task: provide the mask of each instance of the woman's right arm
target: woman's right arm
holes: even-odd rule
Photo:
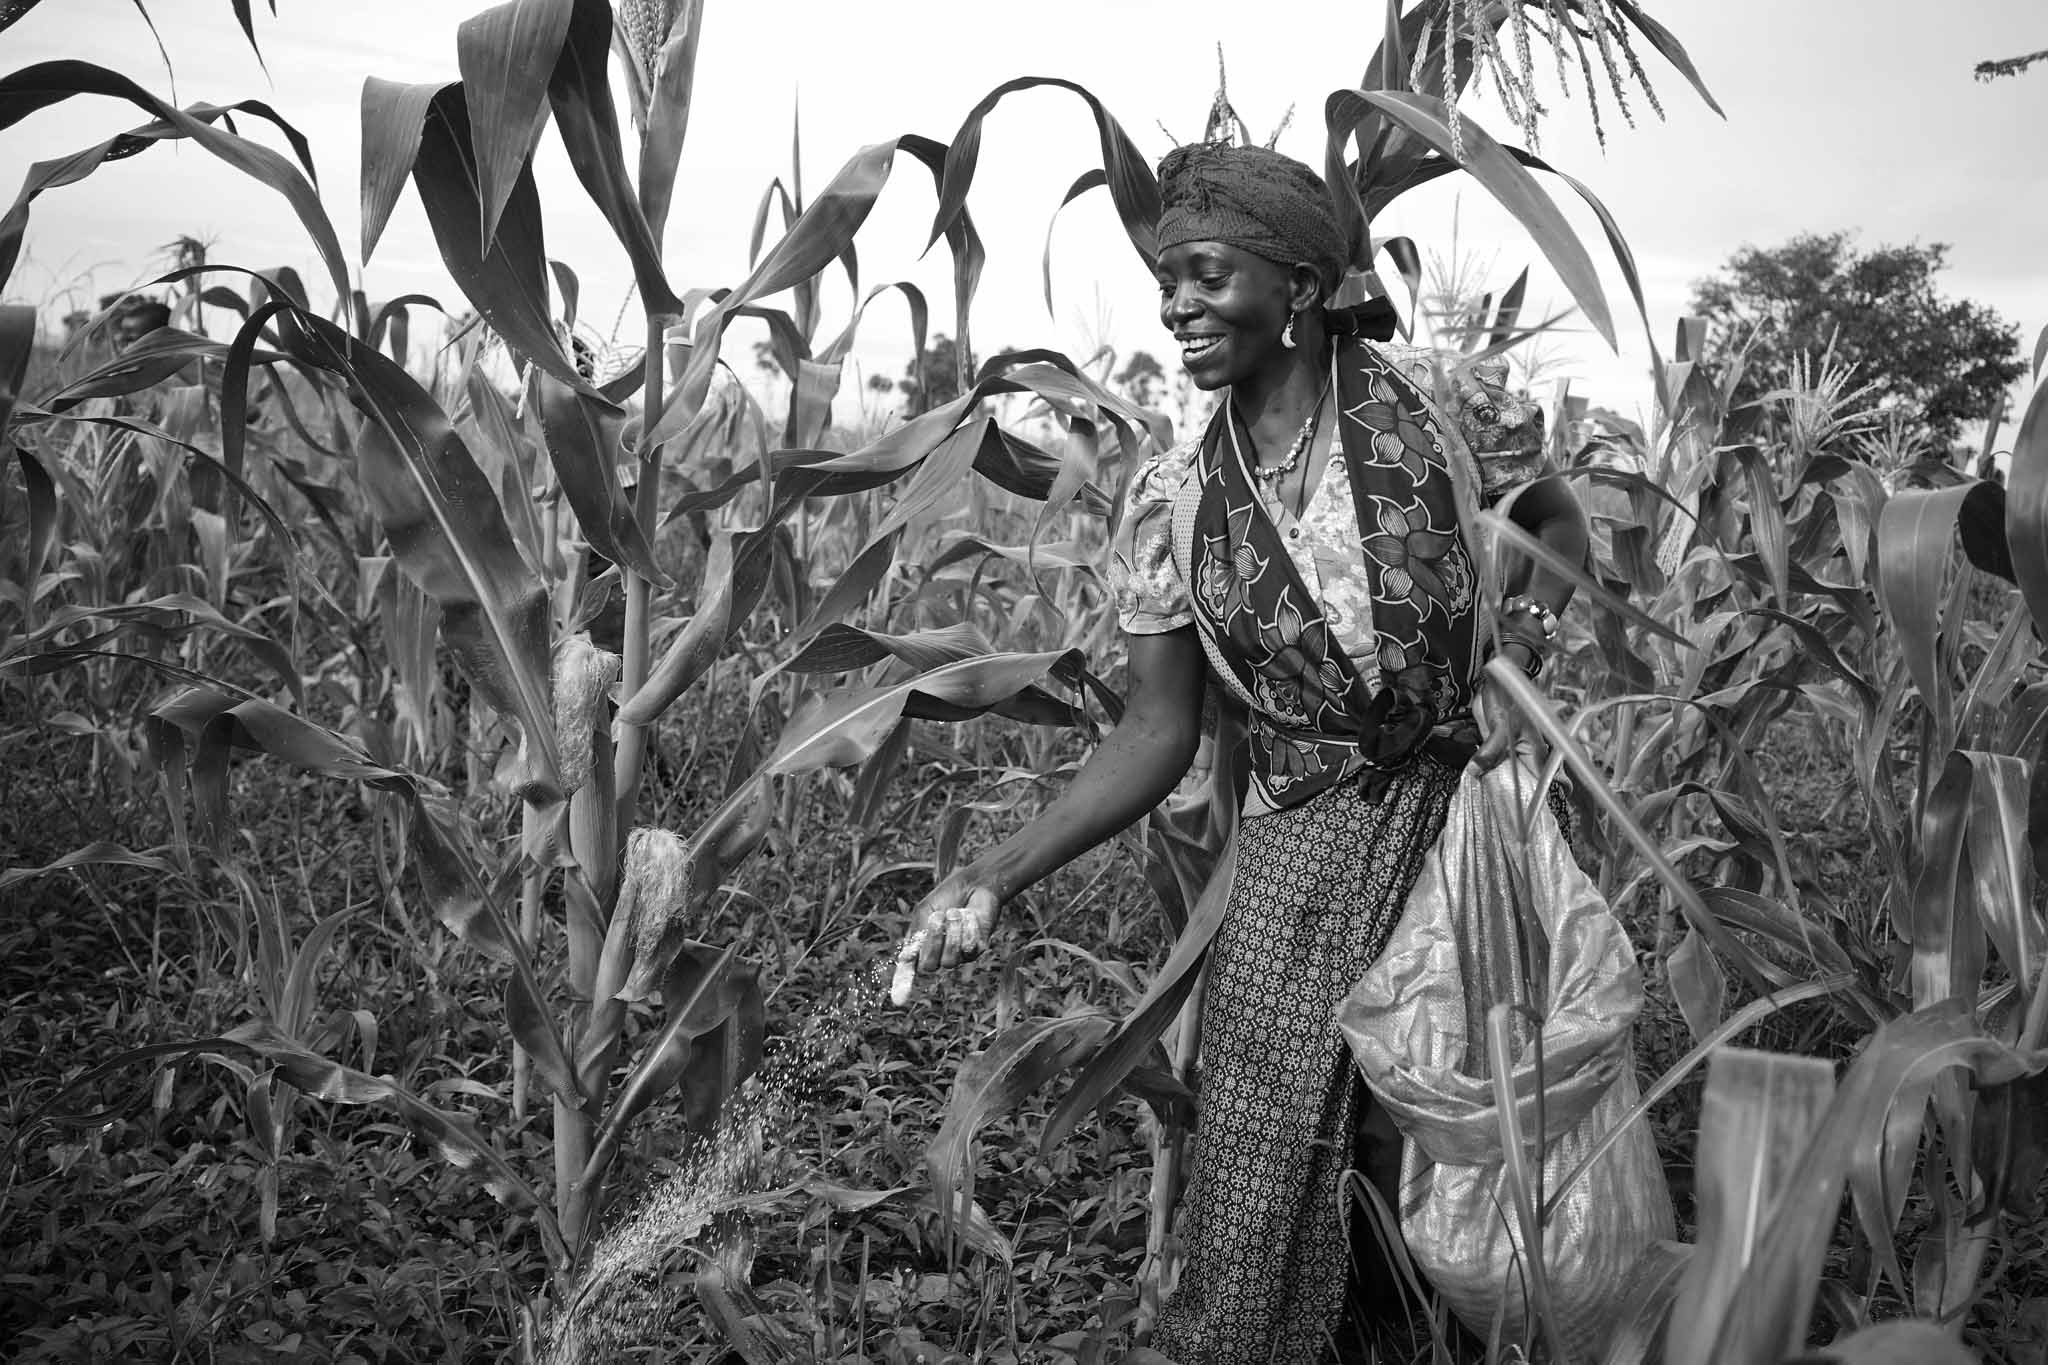
[[[1191,764],[1199,741],[1206,666],[1192,625],[1162,633],[1127,636],[1130,689],[1123,718],[1091,755],[1063,793],[1035,819],[937,885],[912,912],[912,934],[898,960],[914,958],[919,971],[953,964],[976,955],[985,944],[1001,905],[1044,876],[1139,820],[1169,795]]]

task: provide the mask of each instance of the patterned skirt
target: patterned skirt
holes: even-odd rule
[[[1186,1259],[1176,1292],[1164,1305],[1152,1346],[1182,1365],[1312,1365],[1331,1356],[1344,1306],[1349,1252],[1342,1209],[1344,1172],[1350,1168],[1364,1087],[1334,1021],[1335,1006],[1382,951],[1443,823],[1460,774],[1426,757],[1395,778],[1381,800],[1366,800],[1348,783],[1294,808],[1243,820],[1236,879],[1212,947],[1202,1028],[1198,1126],[1192,1171],[1178,1225]]]

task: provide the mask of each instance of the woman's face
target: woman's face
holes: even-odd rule
[[[1197,388],[1212,392],[1284,364],[1288,353],[1280,339],[1294,308],[1291,271],[1254,253],[1224,243],[1196,241],[1172,246],[1160,254],[1155,274],[1160,288],[1160,319],[1180,344],[1182,361]]]

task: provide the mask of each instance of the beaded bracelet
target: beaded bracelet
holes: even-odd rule
[[[1517,595],[1507,599],[1502,603],[1498,615],[1503,624],[1516,617],[1525,615],[1533,618],[1540,630],[1542,640],[1546,644],[1554,640],[1560,629],[1559,619],[1554,611],[1539,600],[1527,595]]]

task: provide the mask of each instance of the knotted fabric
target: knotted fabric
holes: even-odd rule
[[[1463,535],[1453,464],[1471,457],[1415,383],[1379,348],[1358,339],[1338,339],[1333,356],[1338,445],[1331,458],[1344,460],[1354,504],[1377,644],[1378,685],[1369,684],[1336,641],[1314,590],[1301,578],[1250,474],[1249,441],[1231,403],[1220,404],[1202,443],[1190,491],[1177,500],[1174,538],[1198,633],[1218,677],[1248,710],[1250,775],[1260,803],[1273,810],[1296,805],[1347,778],[1360,777],[1362,794],[1376,799],[1385,789],[1384,775],[1400,771],[1426,751],[1457,771],[1477,746],[1469,705],[1480,654],[1476,569]]]
[[[1159,250],[1193,241],[1215,241],[1247,250],[1286,267],[1304,262],[1316,268],[1327,290],[1336,287],[1350,255],[1333,199],[1315,170],[1284,155],[1262,148],[1200,143],[1175,148],[1158,166],[1162,209],[1158,225]]]

